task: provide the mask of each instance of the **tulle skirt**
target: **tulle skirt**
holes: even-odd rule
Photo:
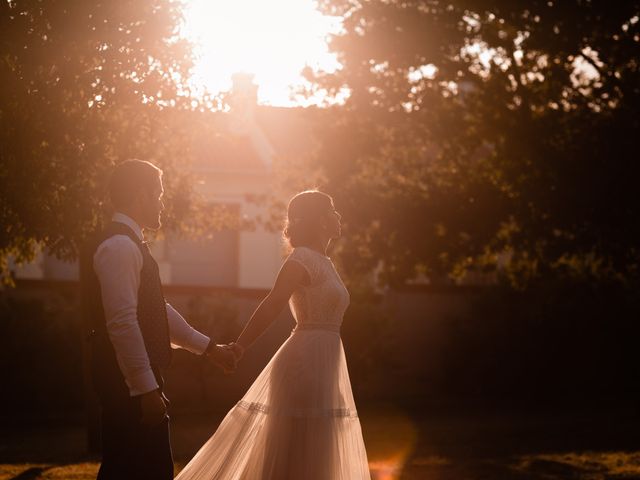
[[[367,457],[351,388],[343,346],[338,332],[312,328],[297,329],[281,347],[244,396],[229,412],[213,435],[180,473],[176,480],[353,480],[370,479]]]

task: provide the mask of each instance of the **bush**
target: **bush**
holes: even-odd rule
[[[473,303],[473,319],[461,318],[452,320],[448,341],[443,391],[459,395],[472,395],[497,400],[535,402],[579,401],[589,403],[637,395],[637,384],[640,355],[636,344],[640,334],[640,304],[634,289],[601,285],[561,283],[540,285],[521,293],[503,289],[488,290]]]
[[[76,301],[73,295],[57,294],[49,296],[46,300],[34,298],[17,298],[5,297],[0,300],[0,336],[3,340],[3,346],[0,350],[0,363],[3,369],[3,393],[0,404],[5,412],[24,411],[38,411],[46,414],[55,411],[83,408],[82,347],[82,330]]]

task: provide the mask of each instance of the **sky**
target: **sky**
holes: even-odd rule
[[[185,10],[182,34],[196,44],[195,66],[191,84],[196,90],[205,88],[214,93],[230,89],[232,74],[238,72],[254,74],[254,81],[258,86],[258,103],[278,106],[290,106],[314,104],[318,99],[302,99],[292,100],[292,89],[306,84],[300,73],[306,66],[331,72],[340,67],[338,61],[328,50],[327,37],[330,33],[339,31],[341,22],[335,17],[323,16],[316,8],[314,0],[190,0]]]

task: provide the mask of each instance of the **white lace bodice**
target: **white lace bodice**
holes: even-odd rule
[[[296,321],[299,326],[307,324],[327,324],[339,327],[342,323],[343,315],[349,304],[349,294],[330,259],[318,252],[306,247],[296,247],[286,261],[294,261],[302,265],[309,274],[310,282],[308,286],[301,287],[294,292],[289,301],[290,308]]]

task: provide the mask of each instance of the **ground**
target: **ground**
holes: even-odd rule
[[[628,411],[564,411],[560,413],[506,413],[502,412],[442,413],[409,412],[400,408],[387,406],[360,410],[373,480],[551,480],[570,479],[605,480],[640,479],[640,444],[635,413]],[[97,458],[85,454],[85,432],[81,426],[69,426],[62,420],[45,427],[33,425],[28,427],[3,429],[0,441],[0,480],[35,479],[83,480],[95,478],[98,466]],[[177,471],[211,433],[220,419],[220,415],[201,414],[197,415],[174,415],[172,432]]]

